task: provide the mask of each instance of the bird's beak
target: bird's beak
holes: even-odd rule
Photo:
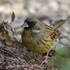
[[[21,26],[25,27],[29,27],[27,23],[26,22]]]

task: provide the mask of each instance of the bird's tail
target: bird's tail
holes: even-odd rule
[[[67,21],[65,20],[61,20],[63,19],[57,21],[53,24],[52,25],[55,30],[59,28],[61,26]]]

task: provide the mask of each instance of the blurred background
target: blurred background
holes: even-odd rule
[[[12,12],[14,12],[16,16],[16,18],[12,25],[14,27],[20,26],[20,25],[24,23],[25,18],[29,16],[33,16],[37,17],[44,23],[48,24],[48,25],[52,24],[55,20],[64,19],[68,20],[67,21],[60,29],[61,33],[61,37],[60,35],[58,42],[56,46],[57,54],[60,56],[56,56],[56,59],[54,63],[56,64],[55,66],[59,68],[56,70],[70,70],[70,51],[69,53],[70,47],[70,1],[68,0],[0,0],[0,20],[10,21],[10,17]],[[67,61],[64,63],[62,62]],[[64,60],[62,59],[65,58]],[[66,66],[68,67],[65,67]]]
[[[16,25],[19,26],[24,23],[25,18],[29,16],[33,16],[37,17],[43,21],[44,23],[49,24],[53,23],[55,20],[64,19],[65,19],[68,21],[60,28],[61,32],[61,38],[60,39],[61,43],[67,46],[70,46],[70,42],[66,39],[70,39],[70,4],[69,0],[0,0],[0,20],[3,20],[10,21],[10,19],[12,12],[14,12],[16,16],[16,18],[14,22],[12,22],[16,24],[13,24],[13,27],[16,27]]]
[[[68,21],[59,29],[61,29],[62,35],[60,36],[63,36],[63,39],[60,41],[63,41],[64,44],[68,43],[67,44],[69,47],[70,45],[69,41],[65,38],[64,37],[69,37],[70,33],[70,11],[69,7],[70,9],[70,4],[69,0],[0,0],[0,20],[3,20],[10,21],[10,17],[12,12],[14,12],[16,16],[16,18],[14,22],[12,23],[15,23],[13,26],[13,27],[16,26],[16,23],[18,23],[17,27],[18,26],[20,26],[20,24],[23,24],[26,17],[29,16],[34,16],[40,18],[43,22],[47,24],[51,24],[51,22],[55,22],[53,21],[61,19],[65,19]]]

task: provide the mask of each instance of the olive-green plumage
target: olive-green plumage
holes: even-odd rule
[[[56,42],[57,42],[57,38],[59,37],[60,33],[58,29],[65,21],[66,20],[62,20],[59,22],[56,23],[58,24],[54,24],[50,26],[46,25],[42,23],[36,18],[33,18],[29,17],[24,21],[26,22],[23,22],[28,24],[28,27],[25,27],[23,32],[22,35],[22,43],[30,50],[37,53],[42,53],[40,54],[48,52],[53,49]]]

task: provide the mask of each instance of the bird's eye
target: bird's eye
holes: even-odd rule
[[[39,28],[37,28],[37,30],[42,30]]]
[[[31,23],[35,23],[34,24],[38,22],[35,21],[31,21]]]

